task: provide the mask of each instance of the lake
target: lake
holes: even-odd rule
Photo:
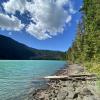
[[[39,88],[45,83],[43,82],[45,81],[38,79],[43,77],[45,76],[54,74],[56,71],[64,67],[65,61],[60,61],[44,60],[0,60],[0,100],[23,100],[19,98],[22,98],[29,93],[30,90],[35,90],[33,89]]]

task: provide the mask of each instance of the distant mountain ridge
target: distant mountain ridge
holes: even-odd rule
[[[63,52],[58,51],[44,50],[40,50],[32,48],[29,47],[10,38],[2,35],[0,35],[0,59],[3,60],[33,60],[31,59],[36,60],[64,60],[65,58],[65,53]]]

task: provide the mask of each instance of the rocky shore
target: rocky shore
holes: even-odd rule
[[[35,90],[34,92],[30,93],[30,94],[26,100],[100,100],[100,93],[96,86],[96,81],[94,80],[84,80],[86,81],[82,80],[51,80],[48,82],[48,86],[42,89]],[[55,74],[57,75],[67,75],[78,74],[76,75],[80,74],[87,73],[84,67],[83,67],[79,65],[76,64],[72,65],[67,66],[69,67],[64,67],[64,69],[62,69]]]

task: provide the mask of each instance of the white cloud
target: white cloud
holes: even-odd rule
[[[66,23],[70,23],[71,19],[72,21],[72,17],[73,16],[69,15],[66,20]]]
[[[37,0],[33,6],[33,10],[32,11],[34,12],[31,12],[32,17],[33,21],[37,24],[30,24],[27,30],[28,30],[28,32],[34,35],[39,34],[38,36],[40,39],[42,35],[43,38],[43,36],[47,36],[44,38],[49,38],[49,37],[57,35],[58,31],[59,33],[62,32],[62,29],[64,25],[66,19],[67,13],[67,12],[62,9],[64,8],[59,7],[55,4],[52,2],[45,0],[46,1],[41,0]],[[30,31],[30,27],[31,27],[32,31]],[[48,32],[48,36],[47,34]],[[38,9],[39,8],[41,9]]]
[[[9,13],[15,14],[16,11],[20,11],[22,14],[26,10],[30,13],[31,17],[31,19],[34,23],[31,22],[27,27],[26,30],[28,33],[32,35],[38,39],[42,40],[43,39],[51,38],[51,37],[60,34],[58,33],[63,33],[64,28],[65,24],[69,24],[71,22],[72,18],[72,14],[76,13],[75,12],[73,8],[73,6],[71,2],[71,0],[33,0],[30,2],[29,2],[26,0],[10,0],[7,2],[3,3],[3,6],[6,12]],[[66,5],[70,8],[67,9],[64,9],[63,6]]]
[[[69,12],[73,14],[77,13],[76,12],[74,9],[74,8],[71,2],[69,2]]]
[[[12,30],[17,31],[21,30],[24,26],[25,25],[21,24],[21,21],[19,19],[12,15],[10,18],[9,16],[4,14],[0,14],[0,25],[1,29]]]
[[[3,6],[6,12],[9,13],[13,13],[13,14],[17,11],[21,11],[19,12],[23,13],[25,9],[26,0],[10,0],[8,1],[4,3],[3,2]]]
[[[74,8],[71,8],[73,7],[68,4],[70,4],[69,1],[70,0],[58,0],[55,2],[52,1],[54,0],[35,0],[33,4],[31,3],[29,4],[28,2],[28,5],[26,7],[31,14],[32,18],[32,20],[37,24],[32,23],[34,24],[31,23],[26,30],[31,34],[39,39],[40,38],[41,40],[41,37],[50,38],[53,36],[58,35],[58,34],[63,32],[65,24],[66,22],[66,24],[70,23],[70,22],[72,18],[71,14],[72,12],[72,10],[70,14],[69,10]],[[69,5],[69,8],[70,9],[66,10],[62,7],[66,4]],[[32,6],[29,6],[30,5]]]
[[[69,3],[69,0],[58,0],[56,1],[57,5],[62,6]]]
[[[46,34],[44,30],[42,30],[40,26],[36,25],[35,26],[32,22],[28,27],[27,29],[27,33],[28,31],[31,35],[40,40],[44,40],[48,38],[50,38],[52,37],[47,34],[47,32]]]

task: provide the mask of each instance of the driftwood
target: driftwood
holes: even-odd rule
[[[96,75],[94,74],[80,74],[82,75],[78,74],[76,75],[69,75],[69,77],[96,77]]]
[[[66,75],[58,76],[50,76],[44,77],[44,79],[55,80],[80,80],[84,81],[89,80],[95,80],[100,79],[100,78],[97,78],[95,74],[84,74],[82,75],[72,75],[66,76],[68,75],[64,76]]]

